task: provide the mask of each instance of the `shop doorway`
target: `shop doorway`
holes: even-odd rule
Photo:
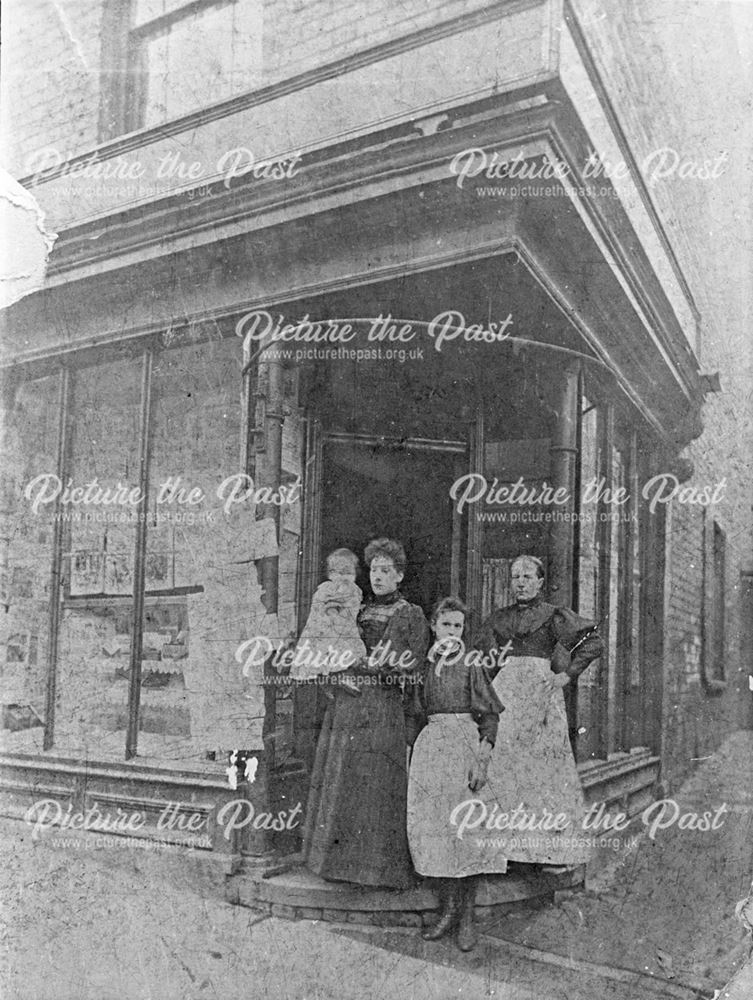
[[[350,435],[325,436],[322,469],[320,563],[322,574],[327,553],[338,547],[349,547],[363,560],[364,549],[371,539],[385,536],[399,540],[406,550],[407,566],[401,589],[406,599],[421,606],[427,617],[438,598],[459,591],[461,550],[460,523],[454,512],[449,490],[466,463],[463,445],[443,442],[388,442]],[[369,593],[368,570],[364,563],[358,582],[365,594]]]
[[[308,530],[304,538],[299,627],[305,622],[314,589],[325,577],[327,554],[338,547],[352,548],[363,564],[357,581],[366,596],[370,593],[368,569],[363,562],[364,549],[371,539],[385,536],[401,541],[408,557],[405,576],[400,588],[407,600],[420,606],[428,618],[435,601],[449,594],[464,596],[467,522],[456,513],[450,495],[451,484],[468,469],[468,447],[465,441],[394,440],[341,433],[323,433],[318,429],[308,449],[313,468],[309,470],[306,523]],[[305,687],[295,692],[294,723],[294,747],[296,756],[310,772],[325,705],[321,689]]]

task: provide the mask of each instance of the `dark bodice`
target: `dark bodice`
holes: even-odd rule
[[[403,662],[410,664],[399,669],[400,674],[419,668],[426,654],[428,643],[428,627],[421,608],[408,602],[399,592],[382,597],[373,597],[365,603],[359,612],[357,621],[360,633],[369,654],[381,643],[389,653],[389,659],[381,666],[371,666],[367,664],[357,664],[356,672],[387,674],[394,671],[394,664],[404,653],[409,652],[411,657],[403,656]]]
[[[603,643],[597,632],[593,631],[595,623],[581,617],[569,609],[554,606],[539,600],[527,605],[513,605],[497,610],[484,622],[474,641],[474,647],[485,652],[502,648],[510,641],[509,655],[539,657],[551,660],[554,672],[565,672],[574,679],[595,659],[603,653]],[[577,646],[571,657],[569,652]]]
[[[485,670],[479,665],[462,661],[454,664],[446,664],[437,669],[436,662],[427,659],[423,677],[423,684],[417,689],[421,715],[425,716],[444,713],[470,713],[479,727],[480,738],[486,738],[493,744],[496,738],[499,716],[504,709],[492,687]]]

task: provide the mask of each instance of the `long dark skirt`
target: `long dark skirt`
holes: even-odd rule
[[[397,687],[364,685],[358,698],[337,688],[325,714],[312,773],[303,838],[303,852],[308,868],[327,880],[340,880],[364,885],[404,888],[416,883],[409,852],[406,828],[407,783],[405,723],[400,693]]]

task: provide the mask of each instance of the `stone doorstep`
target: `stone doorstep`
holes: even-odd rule
[[[628,805],[633,799],[650,801],[653,796],[653,789],[658,778],[661,763],[659,758],[651,756],[649,751],[615,754],[606,761],[590,761],[577,766],[587,803],[604,802],[607,806],[615,802],[623,801]],[[641,811],[639,807],[630,811]]]
[[[361,923],[382,926],[419,926],[431,923],[437,908],[437,900],[434,892],[424,886],[406,890],[385,890],[364,888],[342,883],[328,882],[302,868],[266,880],[253,873],[242,873],[229,877],[226,882],[226,900],[286,919],[312,919],[346,923]],[[538,875],[527,879],[517,874],[481,878],[477,892],[476,913],[482,923],[502,915],[531,901],[552,901],[555,892],[583,887],[586,866],[581,866],[571,871],[555,875]]]
[[[418,928],[431,926],[436,920],[436,909],[415,911],[405,910],[376,911],[372,910],[341,910],[323,907],[309,907],[270,903],[246,903],[234,898],[233,903],[246,906],[259,914],[291,920],[307,920],[322,921],[335,924],[350,924],[386,928],[411,927]],[[490,906],[476,906],[474,910],[475,919],[482,928],[498,921],[520,907],[520,903],[509,903]]]

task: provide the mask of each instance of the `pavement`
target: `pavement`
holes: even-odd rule
[[[524,910],[486,927],[477,950],[461,955],[450,941],[424,942],[413,928],[396,930],[277,919],[223,901],[223,873],[196,852],[129,846],[118,838],[51,830],[35,842],[27,825],[9,819],[0,822],[0,844],[6,863],[0,875],[1,921],[0,995],[6,1000],[347,1000],[448,1000],[460,997],[505,1000],[640,1000],[651,997],[688,999],[753,996],[723,989],[735,975],[744,983],[750,938],[734,915],[735,903],[748,894],[753,868],[753,733],[735,733],[676,795],[678,819],[653,832],[640,818],[619,834],[621,847],[598,849],[585,892],[559,895],[553,906]],[[709,821],[725,803],[715,830],[691,830],[681,816],[710,812]]]

